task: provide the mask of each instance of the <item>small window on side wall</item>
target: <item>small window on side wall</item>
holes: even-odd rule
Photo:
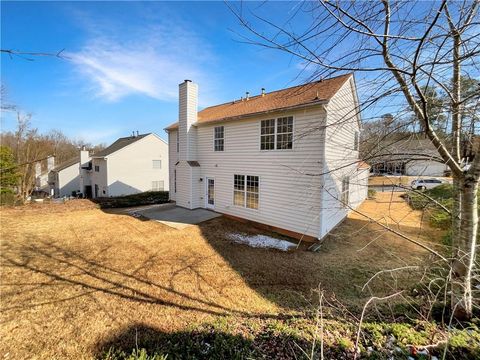
[[[161,160],[152,160],[152,163],[153,169],[161,169]]]
[[[224,126],[218,126],[214,128],[214,151],[224,151]]]
[[[342,204],[344,207],[348,207],[349,203],[349,186],[350,180],[349,176],[344,176],[342,180],[342,187],[341,200]]]
[[[164,181],[162,180],[160,181],[152,181],[152,191],[163,191],[164,189]]]
[[[99,172],[100,167],[98,166],[100,165],[95,165],[94,170],[96,171],[94,172]]]
[[[176,151],[178,154],[179,150],[179,128],[176,132]]]

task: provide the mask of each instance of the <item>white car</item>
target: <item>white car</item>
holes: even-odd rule
[[[432,178],[429,179],[418,179],[411,182],[411,188],[413,189],[420,190],[431,189],[435,187],[449,182],[443,180]]]

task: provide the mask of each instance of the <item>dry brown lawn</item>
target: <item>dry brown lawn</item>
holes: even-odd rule
[[[318,254],[301,249],[288,253],[271,250],[255,249],[229,242],[225,236],[227,231],[251,232],[255,230],[237,222],[221,218],[182,230],[176,230],[152,221],[143,221],[129,216],[103,212],[85,201],[80,200],[61,205],[43,205],[1,210],[1,308],[0,357],[7,359],[81,359],[94,357],[105,341],[132,324],[140,324],[167,332],[179,331],[226,316],[231,321],[248,318],[264,318],[296,314],[300,316],[314,298],[315,290],[320,286],[325,292],[353,309],[363,303],[369,294],[361,291],[363,285],[377,270],[419,263],[426,255],[423,250],[402,240],[353,214],[327,239]],[[395,194],[378,194],[377,199],[365,202],[360,209],[393,226],[400,222],[402,231],[422,241],[438,238],[438,232],[420,224],[422,214],[412,210]],[[376,284],[377,291],[390,292],[390,283]],[[406,277],[398,280],[407,283],[415,280]]]

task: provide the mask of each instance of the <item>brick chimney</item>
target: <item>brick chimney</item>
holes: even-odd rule
[[[197,122],[198,102],[198,85],[189,80],[186,80],[179,85],[179,140],[180,144],[179,149],[179,160],[196,160],[196,128],[192,125]]]

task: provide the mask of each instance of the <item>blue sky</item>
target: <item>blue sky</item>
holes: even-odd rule
[[[246,90],[255,95],[263,86],[269,91],[300,83],[307,78],[296,78],[300,70],[299,61],[286,54],[239,42],[237,32],[242,30],[237,21],[223,2],[1,2],[1,36],[2,48],[26,51],[55,52],[65,49],[63,54],[69,59],[37,57],[33,61],[1,55],[1,81],[7,90],[5,101],[15,104],[25,112],[32,113],[32,125],[45,132],[56,128],[73,138],[93,143],[108,143],[135,130],[142,132],[155,132],[165,138],[163,128],[177,119],[178,84],[188,77],[199,84],[200,105],[203,107],[229,101],[244,95]],[[295,3],[273,3],[259,10],[286,17],[296,7]],[[16,124],[14,114],[2,113],[1,125],[3,130],[12,130]]]

